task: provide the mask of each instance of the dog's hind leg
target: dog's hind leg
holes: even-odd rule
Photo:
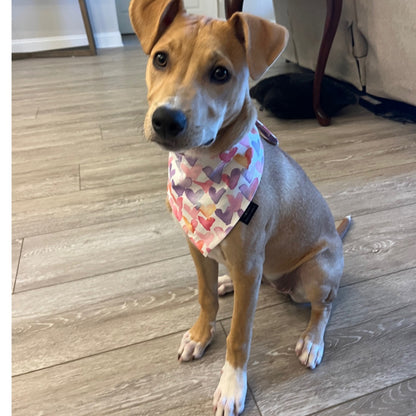
[[[178,359],[181,361],[187,361],[201,358],[212,340],[215,333],[215,324],[218,307],[218,263],[214,260],[203,256],[193,244],[189,242],[189,247],[197,270],[199,295],[200,311],[199,317],[191,329],[184,334],[178,352]]]
[[[326,304],[317,303],[312,305],[311,306],[311,317],[308,326],[297,342],[295,349],[296,354],[302,364],[311,369],[313,369],[321,363],[324,351],[324,334],[330,315],[332,307],[332,304]]]
[[[327,324],[329,320],[332,307],[332,302],[336,296],[343,269],[343,260],[342,253],[338,250],[342,248],[341,241],[338,248],[333,252],[328,249],[321,253],[315,258],[302,265],[295,271],[297,279],[297,285],[291,294],[293,300],[300,302],[310,302],[311,306],[311,313],[310,320],[306,329],[302,334],[295,347],[295,351],[301,363],[311,369],[313,369],[321,363],[324,351],[324,336]]]
[[[233,282],[231,278],[228,274],[225,274],[218,277],[218,295],[221,296],[234,292],[234,286]],[[278,290],[280,291],[279,288],[274,285],[273,283],[269,282],[265,276],[263,276],[262,283],[267,283],[270,285],[274,286]]]
[[[233,282],[231,278],[228,274],[226,274],[218,277],[218,295],[223,296],[234,291],[234,287]]]

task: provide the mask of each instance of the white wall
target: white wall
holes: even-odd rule
[[[82,46],[88,44],[82,19],[77,0],[12,0],[12,52],[30,52]],[[117,20],[115,0],[86,0],[95,41],[98,48],[115,47],[123,46]],[[273,0],[244,0],[244,11],[258,15],[274,21]],[[224,0],[218,0],[219,15],[224,18]]]
[[[88,44],[78,0],[12,0],[12,52],[29,52],[82,46]],[[86,0],[88,10],[97,48],[122,46],[121,36],[118,27],[114,0]]]
[[[88,10],[97,48],[116,47],[123,46],[118,24],[116,11],[115,0],[86,0]]]
[[[273,0],[244,0],[243,7],[243,11],[249,13],[271,20],[275,20],[274,8],[273,4]]]
[[[243,7],[243,11],[249,13],[271,20],[275,20],[275,17],[273,4],[273,0],[244,0]],[[225,11],[224,0],[218,0],[219,17],[225,18]]]

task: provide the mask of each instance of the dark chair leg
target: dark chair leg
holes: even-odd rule
[[[342,7],[342,0],[327,0],[327,12],[323,37],[321,43],[314,79],[313,90],[313,108],[318,122],[323,126],[328,126],[330,123],[330,119],[324,112],[321,107],[320,98],[322,81],[328,57],[340,18]]]
[[[318,57],[313,86],[313,108],[318,122],[323,126],[328,126],[330,123],[330,119],[322,109],[320,101],[321,89],[322,81],[328,57],[339,22],[343,4],[342,0],[327,0],[327,12],[324,30]],[[242,11],[243,5],[243,0],[225,0],[225,10],[226,18],[229,19],[236,11]]]
[[[226,18],[229,19],[235,12],[242,11],[243,5],[243,0],[225,0],[225,10]]]

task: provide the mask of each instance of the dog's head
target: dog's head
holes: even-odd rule
[[[241,123],[251,123],[253,111],[244,113],[242,109],[251,106],[248,88],[248,76],[256,80],[262,76],[285,48],[288,36],[287,31],[284,27],[260,18],[242,13],[236,13],[227,21],[206,18],[187,14],[182,0],[132,0],[129,9],[131,22],[145,52],[149,57],[146,74],[149,108],[145,120],[144,130],[147,139],[156,142],[168,150],[178,151],[198,147],[213,147],[219,140],[222,131],[242,117]]]

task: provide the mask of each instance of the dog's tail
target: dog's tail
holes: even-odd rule
[[[339,223],[337,220],[336,224],[336,228],[339,235],[341,239],[343,239],[349,230],[351,226],[352,222],[352,218],[350,215],[343,218]]]

